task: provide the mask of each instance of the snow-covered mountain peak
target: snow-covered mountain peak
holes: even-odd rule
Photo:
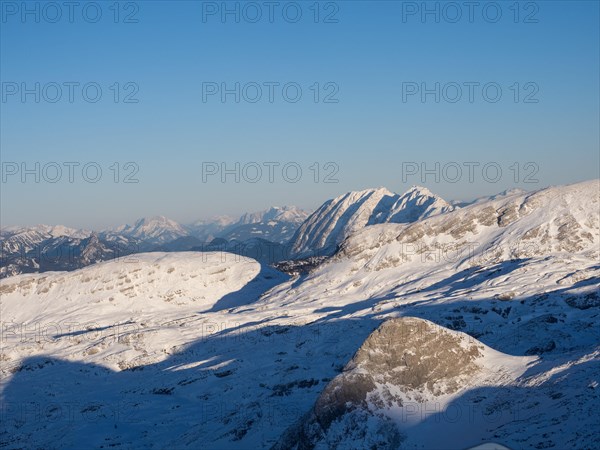
[[[129,237],[153,243],[160,244],[171,241],[180,237],[187,236],[189,233],[178,223],[164,216],[154,216],[138,219],[132,226],[128,225],[119,228],[115,230]]]
[[[241,216],[238,221],[224,228],[217,236],[228,240],[244,241],[255,238],[260,238],[279,243],[284,243],[288,242],[302,222],[309,216],[308,212],[294,206],[273,206],[268,209],[252,213],[247,213]]]
[[[422,186],[417,185],[413,185],[402,195],[405,196],[409,195],[412,196],[418,196],[423,195],[427,196],[431,196],[435,195],[427,188]]]
[[[221,215],[219,216],[215,216],[205,219],[200,219],[190,224],[190,227],[197,227],[211,225],[216,225],[225,227],[232,224],[236,222],[236,219],[233,217],[225,215]]]
[[[345,194],[339,196],[333,199],[333,202],[341,202],[339,201],[352,202],[358,201],[366,198],[375,198],[379,199],[388,196],[392,196],[395,194],[383,186],[377,188],[373,188],[356,191],[351,191]]]
[[[146,217],[138,219],[135,223],[134,227],[145,226],[153,226],[157,225],[166,226],[176,227],[180,224],[162,215],[155,215],[157,216]]]
[[[332,254],[340,243],[349,236],[366,226],[389,222],[400,223],[412,222],[427,217],[453,210],[455,208],[425,188],[415,186],[402,195],[396,194],[383,187],[358,191],[349,192],[326,202],[306,220],[298,230],[292,241],[292,252],[295,257],[305,257],[314,254]]]
[[[56,226],[44,226],[48,234],[53,237],[61,237],[65,236],[73,238],[85,238],[91,235],[91,231],[76,229],[60,225]]]
[[[277,206],[272,206],[268,209],[252,213],[247,213],[243,214],[235,225],[242,225],[265,222],[272,221],[276,221],[295,222],[300,223],[305,220],[308,215],[309,214],[305,211],[293,206],[285,206],[281,207]]]

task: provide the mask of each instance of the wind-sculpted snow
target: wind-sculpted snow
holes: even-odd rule
[[[250,259],[227,253],[154,253],[135,255],[71,272],[22,275],[0,281],[2,336],[0,359],[3,419],[0,424],[0,444],[6,448],[272,448],[375,448],[464,449],[491,441],[512,449],[598,448],[597,410],[600,399],[600,290],[598,181],[504,196],[408,224],[374,224],[349,236],[334,256],[290,277]]]
[[[355,192],[351,192],[326,202],[303,223],[292,240],[292,253],[297,257],[324,255],[331,255],[343,240],[360,230],[366,226],[383,223],[410,223],[421,219],[453,210],[455,208],[424,188],[414,187],[402,195],[395,194],[383,188]]]

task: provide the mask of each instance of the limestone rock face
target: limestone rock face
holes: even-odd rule
[[[381,383],[388,383],[414,390],[427,390],[437,395],[452,393],[456,391],[460,385],[460,381],[478,370],[475,360],[482,355],[476,343],[467,343],[468,338],[456,334],[423,319],[409,317],[388,320],[372,333],[360,348],[347,367],[352,372],[363,371],[371,375],[374,381]]]
[[[483,346],[466,335],[448,330],[424,319],[407,317],[390,319],[383,323],[366,339],[342,373],[332,380],[321,394],[312,409],[300,423],[290,429],[275,447],[279,449],[290,448],[309,449],[324,443],[330,447],[343,446],[343,440],[350,437],[363,439],[379,448],[396,448],[403,438],[400,432],[386,416],[373,414],[376,409],[394,406],[402,406],[404,400],[423,401],[427,398],[453,393],[469,384],[470,379],[482,368],[476,360],[482,357]],[[370,423],[359,420],[370,416]]]

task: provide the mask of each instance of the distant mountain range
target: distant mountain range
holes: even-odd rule
[[[238,220],[224,216],[183,225],[163,216],[142,218],[131,225],[124,225],[96,232],[57,226],[13,227],[0,230],[1,249],[0,278],[25,273],[77,269],[96,262],[123,257],[131,254],[152,251],[226,251],[246,256],[271,264],[286,260],[295,260],[331,256],[345,239],[364,227],[385,223],[409,223],[452,211],[457,208],[423,187],[414,186],[401,196],[384,188],[350,192],[327,201],[312,214],[293,206],[273,207],[266,210],[242,215]]]
[[[122,235],[134,240],[148,244],[163,244],[169,242],[181,237],[188,236],[190,233],[183,226],[176,222],[163,216],[155,216],[153,217],[140,219],[132,225],[126,225],[118,227],[103,234],[110,235]]]
[[[101,234],[80,230],[76,230],[59,227],[36,226],[31,228],[16,228],[4,229],[0,231],[0,278],[26,273],[54,271],[74,270],[97,262],[114,259],[134,253],[138,253],[141,249],[138,243],[124,235],[114,234]]]
[[[265,241],[265,245],[277,248],[288,241],[309,213],[293,206],[270,207],[264,211],[243,214],[238,220],[228,217],[220,217],[199,221],[189,225],[183,225],[163,216],[157,216],[139,219],[132,225],[124,225],[96,232],[69,228],[62,226],[7,227],[0,230],[0,278],[25,273],[77,269],[96,262],[113,259],[136,253],[152,251],[179,251],[200,250],[204,248],[221,249],[225,243],[233,251],[241,248],[241,243],[245,243],[243,251],[256,246],[252,243]],[[281,253],[276,258],[284,257]]]

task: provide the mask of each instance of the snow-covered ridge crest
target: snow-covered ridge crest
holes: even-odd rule
[[[410,223],[428,217],[454,210],[453,206],[423,187],[414,186],[405,193],[401,195],[396,194],[383,187],[374,189],[351,192],[327,201],[316,211],[308,217],[298,230],[292,240],[292,252],[295,257],[301,257],[316,253],[321,254],[332,254],[343,240],[366,226],[389,222],[396,223]]]
[[[280,282],[286,279],[284,275],[271,269],[261,267],[255,260],[236,255],[213,252],[199,253],[192,252],[174,253],[153,252],[132,255],[111,261],[105,261],[71,272],[49,272],[41,274],[19,275],[3,280],[0,289],[2,300],[0,307],[3,321],[25,322],[51,315],[68,319],[62,312],[70,310],[74,317],[114,323],[125,320],[124,314],[139,313],[140,317],[153,317],[158,313],[172,315],[191,308],[194,312],[214,307],[215,303],[226,295],[239,290],[258,276],[257,284]]]
[[[337,257],[367,259],[377,254],[376,259],[369,261],[373,267],[388,265],[392,267],[410,261],[426,261],[429,255],[432,261],[450,255],[458,262],[474,264],[543,255],[559,252],[575,253],[589,251],[598,253],[600,241],[600,179],[566,186],[552,187],[529,193],[520,193],[471,205],[445,214],[404,225],[387,224],[365,229],[349,237],[342,245]]]

